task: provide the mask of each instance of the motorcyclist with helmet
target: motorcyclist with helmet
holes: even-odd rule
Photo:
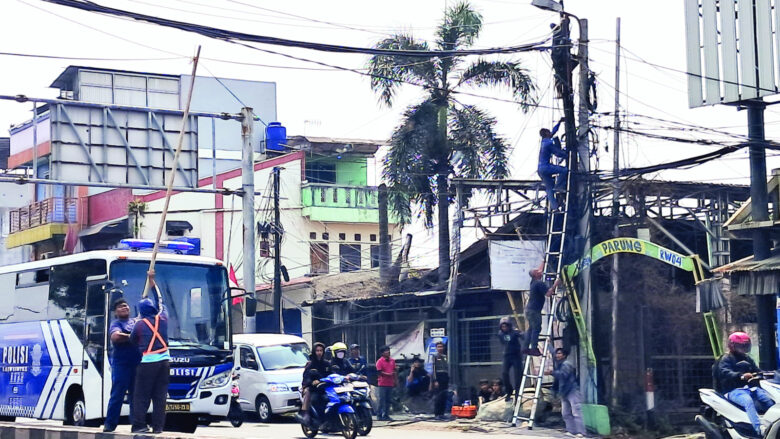
[[[348,349],[346,344],[342,342],[337,342],[330,347],[333,354],[333,357],[330,362],[329,373],[334,373],[346,376],[347,375],[354,372],[354,370],[347,358],[347,351]]]
[[[766,391],[758,386],[750,387],[749,383],[760,371],[753,359],[748,355],[751,348],[751,341],[749,335],[743,332],[733,332],[728,339],[728,346],[729,352],[725,354],[719,359],[715,369],[718,391],[725,395],[728,400],[743,408],[759,436],[762,435],[761,426],[758,414],[758,409],[764,411],[775,404]]]

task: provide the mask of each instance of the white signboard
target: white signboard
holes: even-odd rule
[[[489,253],[491,280],[491,289],[496,290],[519,291],[528,291],[531,281],[528,271],[539,266],[544,258],[545,241],[504,241],[490,240],[489,245]]]
[[[392,359],[403,359],[402,354],[407,358],[411,358],[416,355],[422,358],[425,352],[424,339],[424,322],[421,322],[412,329],[401,334],[396,334],[386,335],[386,345],[390,347]]]
[[[445,328],[431,328],[430,331],[430,336],[433,337],[444,337],[445,335]],[[778,299],[778,303],[780,304],[780,299]]]

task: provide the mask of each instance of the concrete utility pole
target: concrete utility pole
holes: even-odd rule
[[[579,76],[579,97],[577,142],[579,159],[577,170],[579,175],[577,188],[579,201],[577,205],[580,209],[581,215],[578,225],[578,236],[582,239],[583,251],[588,252],[591,246],[590,236],[591,232],[590,226],[592,213],[590,186],[588,180],[590,176],[589,119],[589,102],[588,97],[589,83],[588,50],[588,19],[579,19],[580,32],[578,46]],[[595,302],[591,290],[590,265],[586,263],[582,268],[580,273],[583,310],[587,328],[593,328],[593,313]],[[584,398],[586,403],[597,403],[597,374],[593,371],[593,373],[581,374],[581,387],[584,391]],[[580,349],[580,358],[581,364],[588,364],[587,353]]]
[[[275,332],[283,333],[283,325],[281,297],[282,297],[281,280],[281,258],[282,230],[280,218],[280,167],[273,167],[273,191],[274,213],[274,267],[273,290],[273,327]]]
[[[614,223],[613,235],[616,239],[619,235],[620,195],[619,169],[620,133],[619,101],[620,93],[620,32],[621,18],[616,17],[616,43],[615,76],[614,128],[613,147],[613,171],[614,175],[613,186],[612,214]],[[618,322],[619,264],[619,254],[614,254],[612,258],[612,284],[611,301],[612,313],[611,336],[611,367],[612,371],[611,382],[611,405],[616,408],[618,401],[617,395],[618,375],[618,350],[617,346]]]
[[[389,237],[389,228],[387,196],[387,187],[383,182],[378,188],[379,244],[379,265],[380,285],[385,289],[390,287],[392,283],[390,269],[391,255]]]
[[[751,213],[753,222],[769,221],[764,123],[764,112],[766,104],[759,99],[745,102],[748,113],[749,156],[751,176]],[[774,294],[756,295],[756,306],[758,330],[759,358],[759,365],[762,370],[774,370],[776,366],[775,347],[775,309],[777,296]],[[770,244],[768,228],[763,227],[754,228],[752,233],[754,260],[758,261],[768,258],[770,254]]]
[[[253,133],[253,108],[245,107],[241,110],[242,120],[242,188],[243,192],[242,199],[243,223],[243,281],[245,290],[252,295],[256,293],[255,260],[256,255],[255,248],[255,237],[256,231],[255,220],[254,151],[252,143]],[[255,317],[251,316],[245,319],[245,332],[250,333],[256,332]]]

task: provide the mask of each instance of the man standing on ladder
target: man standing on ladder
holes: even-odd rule
[[[558,279],[553,286],[549,289],[543,278],[544,260],[538,268],[530,270],[529,274],[532,280],[530,286],[529,298],[524,312],[528,327],[526,334],[523,353],[532,356],[541,356],[542,354],[538,347],[538,341],[542,325],[542,311],[545,301],[545,297],[551,297],[558,285]]]
[[[554,137],[561,124],[565,119],[561,118],[552,129],[542,128],[539,133],[542,139],[540,148],[538,168],[538,174],[544,184],[550,209],[554,211],[559,208],[559,203],[555,197],[555,193],[564,190],[567,173],[567,167],[552,164],[551,161],[553,155],[563,159],[567,159],[567,152],[561,148],[561,143],[558,137]]]

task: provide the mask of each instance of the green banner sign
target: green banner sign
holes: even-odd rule
[[[586,257],[577,263],[566,266],[565,268],[570,277],[575,276],[582,268],[586,267],[604,257],[617,253],[631,253],[640,254],[651,257],[678,268],[691,272],[694,270],[694,262],[692,257],[683,255],[648,241],[634,238],[616,238],[604,241],[594,246]]]

